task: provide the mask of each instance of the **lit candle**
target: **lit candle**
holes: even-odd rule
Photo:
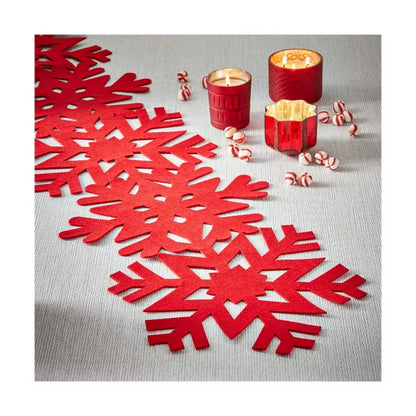
[[[230,78],[228,74],[226,74],[225,78],[216,80],[212,83],[215,85],[222,86],[232,86],[241,85],[245,83],[245,81],[241,79],[235,78]]]
[[[266,106],[265,119],[265,138],[266,144],[276,150],[292,155],[298,154],[316,145],[317,137],[317,107],[302,100],[281,100],[274,104]]]
[[[250,117],[251,76],[248,72],[233,68],[227,68],[225,69],[219,69],[212,72],[207,76],[208,82],[208,93],[210,110],[211,124],[218,129],[223,129],[230,125],[240,129],[248,125]]]
[[[322,74],[323,58],[319,53],[305,49],[289,49],[273,53],[269,58],[269,94],[272,100],[276,102],[283,99],[296,100],[302,99],[310,103],[315,103],[322,97]]]

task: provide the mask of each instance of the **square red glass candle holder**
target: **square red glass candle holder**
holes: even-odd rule
[[[228,126],[233,126],[239,129],[243,128],[249,124],[250,117],[251,76],[248,72],[234,68],[227,68],[225,69],[219,69],[212,72],[207,76],[208,84],[208,91],[210,114],[211,123],[215,128],[222,129]]]
[[[304,100],[309,103],[315,103],[322,97],[322,86],[323,58],[319,53],[306,49],[287,49],[273,53],[269,58],[268,66],[269,78],[269,94],[274,103],[283,99],[294,100]]]
[[[274,149],[289,155],[296,155],[316,145],[317,139],[317,107],[302,100],[280,100],[279,102],[266,106],[265,113],[265,138],[266,144]]]

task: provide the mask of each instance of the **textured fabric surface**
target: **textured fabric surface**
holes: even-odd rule
[[[323,326],[313,350],[295,349],[289,357],[275,355],[277,340],[262,354],[251,349],[262,324],[256,321],[234,340],[227,339],[211,318],[204,322],[211,348],[196,351],[190,339],[185,338],[185,350],[172,354],[166,346],[148,347],[143,309],[161,297],[157,293],[132,305],[106,291],[114,283],[108,276],[118,270],[127,271],[127,266],[138,258],[119,256],[111,234],[96,244],[86,246],[80,239],[66,241],[59,239],[58,233],[69,228],[68,221],[71,217],[87,215],[87,209],[76,204],[77,197],[66,190],[61,198],[51,198],[45,193],[36,194],[35,201],[35,380],[109,380],[244,381],[381,380],[381,266],[380,257],[381,233],[380,184],[381,118],[381,36],[203,36],[88,36],[83,45],[98,45],[111,51],[111,61],[102,65],[113,80],[128,72],[152,79],[150,93],[136,97],[148,109],[163,106],[170,112],[181,111],[189,135],[198,134],[218,145],[217,157],[203,161],[203,165],[212,167],[215,175],[228,181],[240,174],[248,174],[255,180],[270,181],[269,198],[250,202],[249,212],[261,212],[265,217],[261,224],[279,231],[282,224],[293,224],[299,231],[314,231],[326,261],[315,274],[341,263],[368,281],[361,287],[369,294],[360,301],[353,300],[342,307],[310,295],[313,302],[328,312],[322,316],[293,316],[294,320]],[[293,46],[317,50],[324,58],[322,99],[316,105],[329,111],[334,100],[343,100],[354,115],[362,133],[358,140],[349,139],[346,128],[319,124],[318,129],[318,144],[312,151],[323,150],[341,160],[340,170],[332,173],[319,166],[303,167],[294,159],[273,151],[264,144],[264,106],[271,103],[268,93],[267,62],[270,53]],[[245,130],[253,155],[251,163],[244,163],[227,156],[224,134],[210,126],[207,91],[201,87],[201,78],[215,68],[238,67],[252,74],[251,122]],[[311,188],[289,187],[283,181],[284,172],[309,170],[315,180]],[[182,69],[188,70],[192,90],[191,100],[183,102],[177,100],[178,83],[175,74]],[[160,274],[167,273],[165,266],[153,259],[142,259],[142,263]]]

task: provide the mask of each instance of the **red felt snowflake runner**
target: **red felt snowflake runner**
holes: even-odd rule
[[[251,183],[251,178],[246,175],[239,176],[222,190],[217,190],[220,178],[207,179],[192,183],[211,173],[212,169],[208,167],[196,169],[194,163],[183,163],[176,173],[166,169],[155,169],[149,174],[143,174],[125,179],[117,178],[107,186],[99,185],[88,185],[85,190],[97,196],[82,198],[77,202],[81,205],[98,205],[90,209],[92,213],[107,217],[107,219],[77,217],[70,219],[70,225],[78,227],[61,233],[60,237],[66,239],[85,235],[84,242],[95,242],[114,229],[122,227],[115,239],[116,242],[124,242],[139,237],[143,237],[119,250],[120,255],[129,255],[140,252],[142,257],[154,256],[164,249],[174,253],[186,250],[201,251],[208,249],[217,241],[224,241],[231,238],[231,232],[254,233],[259,229],[249,223],[260,221],[263,217],[259,214],[228,215],[247,208],[248,204],[229,199],[253,199],[267,197],[267,192],[261,191],[269,186],[265,181]]]
[[[325,260],[324,258],[279,259],[280,256],[319,250],[318,242],[303,242],[316,238],[312,232],[296,232],[294,226],[282,226],[284,236],[279,242],[271,228],[261,228],[262,235],[269,250],[262,256],[243,233],[234,238],[221,252],[205,248],[203,257],[167,254],[158,254],[159,259],[165,263],[176,276],[165,278],[156,274],[136,261],[128,267],[138,278],[133,278],[122,272],[115,273],[110,277],[118,283],[108,290],[115,294],[131,291],[123,298],[129,302],[134,302],[163,288],[170,288],[174,290],[146,309],[145,312],[193,312],[189,316],[147,320],[146,325],[148,331],[166,331],[148,336],[150,345],[167,344],[171,350],[184,349],[183,338],[189,333],[197,349],[210,346],[202,324],[211,315],[225,334],[232,340],[257,318],[262,321],[263,327],[253,347],[256,350],[266,350],[275,336],[280,340],[276,353],[281,354],[289,354],[294,347],[311,349],[315,343],[313,339],[296,336],[292,333],[316,335],[320,332],[321,326],[306,324],[282,318],[287,314],[319,315],[327,313],[302,296],[302,292],[310,292],[329,301],[341,304],[349,301],[350,297],[359,299],[367,294],[358,288],[365,280],[358,274],[338,282],[349,270],[339,264],[316,278],[305,280],[305,276]],[[234,319],[224,304],[228,301],[236,304],[244,301],[244,307],[239,315]],[[240,253],[250,265],[245,268],[238,264],[231,268],[230,263]],[[273,292],[282,297],[283,301],[265,300],[267,292]],[[206,291],[207,299],[188,299],[201,289]],[[200,276],[203,269],[210,270],[209,279]],[[273,271],[282,271],[281,275],[277,277],[273,276]]]
[[[147,320],[147,331],[164,331],[148,337],[150,344],[167,344],[172,351],[184,348],[183,339],[189,333],[197,349],[210,346],[202,323],[211,315],[228,338],[234,338],[256,319],[264,323],[253,349],[266,350],[275,336],[280,341],[276,353],[289,354],[295,347],[311,349],[316,341],[292,333],[318,335],[320,326],[301,323],[286,317],[293,314],[316,315],[327,313],[303,296],[301,292],[309,292],[329,301],[341,304],[366,295],[359,287],[365,280],[358,275],[340,280],[349,270],[340,264],[317,277],[307,279],[308,274],[324,261],[323,257],[293,259],[286,256],[320,249],[318,242],[304,242],[315,239],[313,232],[296,232],[294,226],[283,226],[284,237],[279,241],[270,227],[260,229],[269,250],[261,255],[246,235],[260,231],[254,224],[264,218],[258,213],[240,213],[250,206],[238,200],[266,198],[268,182],[252,182],[249,175],[240,175],[220,189],[220,178],[208,178],[212,168],[196,168],[203,158],[212,158],[215,146],[198,135],[185,139],[186,130],[172,130],[184,124],[179,113],[167,113],[164,108],[156,108],[151,116],[141,103],[128,103],[132,93],[146,93],[150,79],[136,79],[136,74],[126,73],[113,83],[97,64],[107,62],[110,52],[98,46],[82,47],[78,44],[86,38],[72,37],[35,36],[35,120],[36,192],[48,191],[51,196],[60,196],[66,184],[72,194],[82,193],[81,175],[88,174],[94,183],[84,188],[92,195],[79,199],[78,204],[91,207],[90,213],[101,217],[75,217],[68,222],[73,228],[60,233],[60,238],[67,239],[83,236],[86,243],[97,241],[116,229],[115,241],[125,245],[118,251],[122,256],[140,253],[141,257],[157,256],[175,274],[166,278],[158,275],[137,262],[128,267],[137,277],[118,272],[110,276],[118,283],[109,289],[114,294],[130,292],[123,297],[127,302],[134,302],[161,289],[172,288],[171,292],[146,309],[145,312],[182,312],[188,316]],[[243,305],[242,311],[234,318],[226,307],[227,302]],[[215,242],[227,242],[225,248],[218,252],[214,249]],[[246,263],[231,266],[240,255]],[[270,300],[269,293],[280,296],[279,300]],[[205,290],[204,299],[194,295]],[[233,240],[232,232],[239,234]]]

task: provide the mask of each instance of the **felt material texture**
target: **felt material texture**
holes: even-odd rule
[[[100,161],[121,161],[138,153],[132,140],[142,140],[141,129],[138,137],[132,137],[127,120],[138,116],[135,110],[144,107],[141,103],[119,103],[131,99],[132,95],[119,92],[143,93],[149,91],[150,78],[137,79],[134,73],[126,73],[113,83],[109,84],[110,75],[100,75],[106,70],[96,66],[98,62],[107,62],[110,52],[97,46],[71,50],[85,38],[61,38],[49,36],[35,36],[35,128],[36,132],[35,149],[35,158],[43,157],[42,161],[36,164],[36,192],[48,191],[51,196],[61,196],[61,186],[68,184],[71,192],[75,194],[83,192],[78,176],[87,171],[95,181],[102,182],[103,173]],[[125,136],[122,140],[118,140],[110,134],[117,129],[121,129]],[[182,124],[176,120],[166,123],[167,126]],[[169,117],[178,118],[178,114],[174,114]],[[150,123],[149,128],[156,128]],[[52,140],[53,145],[47,142]]]
[[[129,255],[141,252],[142,258],[157,255],[161,249],[176,253],[186,250],[201,251],[212,246],[216,242],[231,239],[231,232],[255,233],[259,228],[249,223],[261,221],[263,216],[257,213],[234,215],[224,215],[249,208],[248,204],[235,201],[229,199],[248,199],[263,198],[268,195],[263,189],[269,187],[267,181],[252,182],[249,175],[240,175],[222,190],[217,190],[221,178],[199,180],[213,171],[208,167],[196,169],[193,163],[183,163],[175,173],[165,169],[154,168],[151,174],[130,175],[127,180],[119,178],[111,182],[109,186],[89,185],[85,190],[97,196],[82,198],[77,202],[81,205],[94,205],[90,212],[110,219],[73,217],[68,223],[78,228],[60,232],[60,238],[67,239],[85,235],[84,242],[89,243],[97,241],[116,228],[122,227],[115,238],[115,242],[123,242],[139,237],[143,238],[126,246],[118,252],[122,255]],[[136,192],[131,190],[137,186]]]
[[[157,255],[177,277],[166,279],[154,273],[137,262],[130,265],[129,269],[141,279],[133,278],[122,272],[115,273],[110,277],[118,283],[108,289],[111,293],[117,294],[130,291],[123,299],[132,303],[164,288],[175,288],[172,292],[145,309],[146,312],[194,311],[190,316],[146,320],[147,331],[171,331],[148,336],[150,345],[167,344],[172,351],[185,348],[182,339],[185,335],[190,334],[196,349],[207,348],[209,344],[202,322],[211,315],[226,336],[233,339],[257,318],[262,322],[264,326],[253,346],[255,350],[266,350],[275,336],[280,340],[276,354],[289,355],[294,347],[310,349],[315,345],[315,340],[293,335],[292,332],[314,335],[319,334],[321,327],[277,318],[275,314],[301,314],[310,315],[327,313],[302,296],[301,292],[309,292],[335,303],[344,304],[352,298],[360,299],[367,294],[358,287],[366,281],[357,274],[338,282],[349,270],[340,264],[313,279],[300,280],[325,260],[325,258],[310,258],[292,259],[293,255],[321,249],[317,242],[303,242],[316,238],[312,232],[297,232],[293,225],[282,226],[284,237],[279,241],[271,228],[261,228],[262,235],[267,245],[268,249],[262,256],[244,234],[239,234],[220,253],[208,247],[203,249],[204,257],[166,254]],[[235,318],[223,304],[228,301],[237,304],[243,303],[244,307]],[[230,263],[239,253],[248,261],[248,267],[244,268],[240,264],[230,267]],[[209,299],[186,299],[201,289],[205,289]],[[282,301],[265,300],[268,291],[272,291],[281,297]],[[202,269],[209,270],[209,279],[200,277],[197,272]],[[269,271],[283,271],[279,277],[267,276]],[[291,255],[290,259],[279,259],[285,255]]]
[[[190,138],[179,140],[187,132],[183,130],[163,132],[159,130],[184,125],[180,113],[166,113],[165,108],[156,108],[154,117],[150,118],[146,109],[135,109],[121,115],[115,114],[111,111],[110,117],[105,116],[109,111],[108,107],[104,106],[104,112],[96,111],[81,120],[79,125],[83,125],[82,132],[77,129],[73,132],[65,129],[61,131],[53,130],[52,136],[61,146],[51,146],[37,139],[35,143],[35,157],[47,155],[50,157],[36,165],[36,170],[50,169],[55,171],[50,173],[39,173],[35,175],[35,181],[42,182],[35,187],[36,191],[48,191],[51,196],[61,196],[60,188],[67,183],[72,193],[82,193],[82,188],[78,178],[80,174],[87,172],[96,184],[107,184],[112,180],[122,174],[138,177],[143,172],[155,167],[176,170],[181,162],[198,163],[202,161],[194,155],[210,158],[216,154],[211,151],[217,147],[211,143],[200,144],[205,141],[201,136],[195,135]],[[129,124],[129,120],[135,120],[141,127],[134,128]],[[175,161],[170,161],[166,155],[171,155],[175,157]],[[116,130],[121,138],[113,135]]]

